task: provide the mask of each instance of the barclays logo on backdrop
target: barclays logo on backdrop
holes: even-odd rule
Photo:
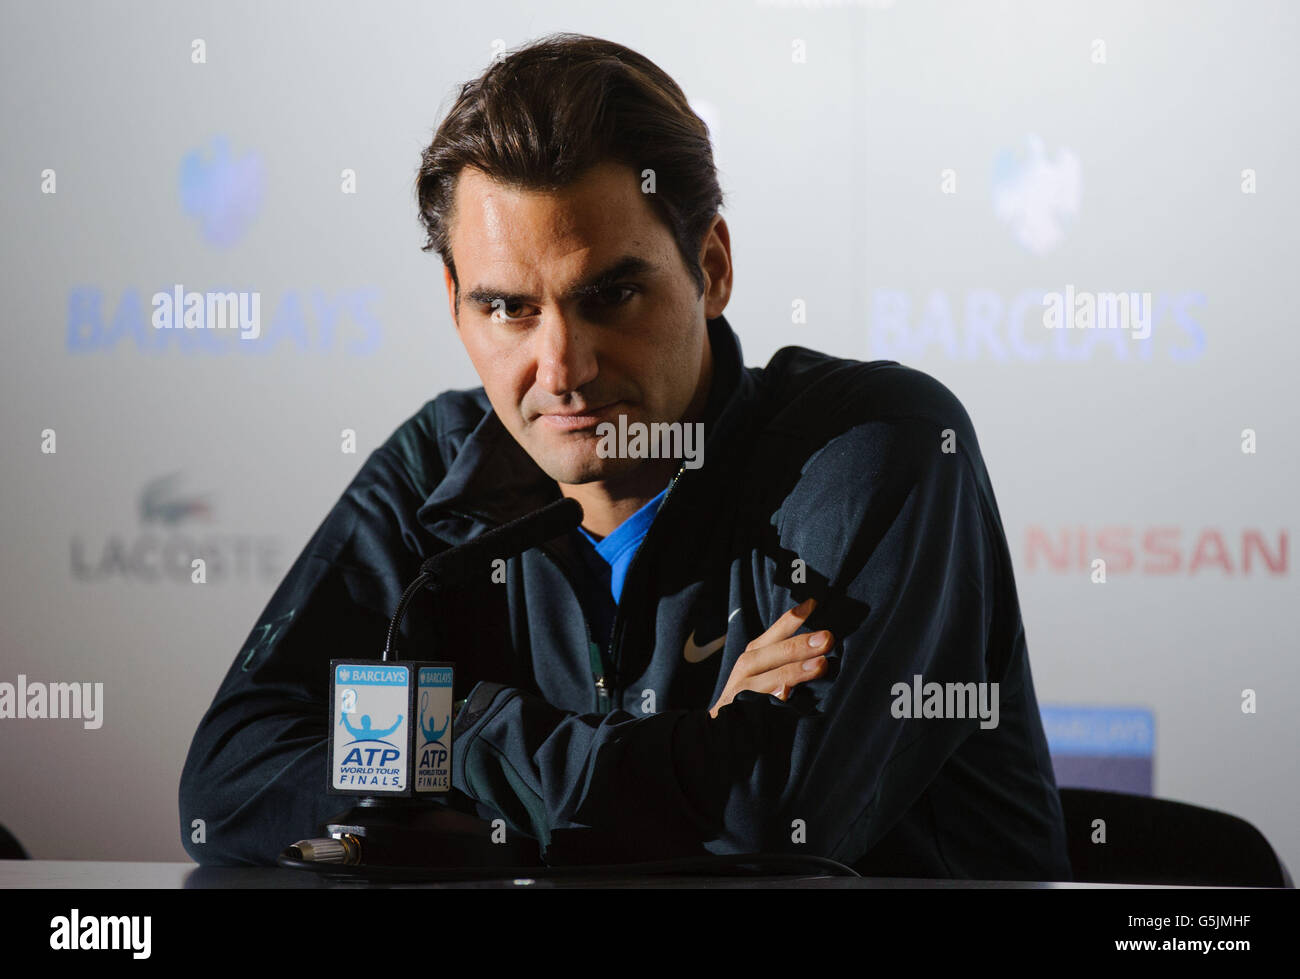
[[[265,194],[265,169],[261,158],[253,152],[233,155],[228,137],[216,136],[208,149],[193,149],[182,158],[179,176],[180,198],[183,212],[197,222],[202,238],[219,247],[229,247],[241,238],[261,210]]]
[[[66,349],[70,354],[104,353],[122,346],[141,352],[156,354],[174,351],[192,355],[228,356],[234,353],[263,356],[285,349],[295,353],[364,356],[373,354],[382,344],[382,329],[372,307],[379,294],[376,288],[347,289],[331,292],[321,289],[289,290],[280,294],[270,320],[261,317],[257,329],[166,329],[155,326],[156,297],[173,293],[175,286],[171,283],[158,290],[125,289],[113,296],[99,286],[81,285],[70,289],[67,308]],[[215,287],[205,295],[260,295],[257,291]]]
[[[1124,362],[1151,362],[1157,359],[1181,363],[1198,360],[1205,354],[1206,338],[1198,310],[1206,304],[1206,296],[1196,292],[1154,292],[1142,296],[1142,329],[1055,329],[1045,322],[1045,298],[1053,290],[1035,286],[1008,296],[993,288],[977,288],[958,295],[938,289],[916,299],[906,290],[881,288],[874,290],[870,309],[869,340],[872,358],[916,361],[931,353],[956,361],[1035,362],[1087,362],[1096,359]]]
[[[170,582],[181,584],[195,584],[195,561],[201,559],[203,584],[242,583],[272,583],[278,581],[285,570],[281,559],[282,541],[278,536],[215,532],[210,529],[216,515],[207,495],[181,491],[179,472],[152,479],[141,490],[138,503],[140,529],[115,531],[102,534],[73,534],[71,541],[71,576],[79,582],[130,581],[147,583]]]
[[[1095,359],[1142,363],[1159,360],[1185,364],[1204,357],[1207,337],[1199,318],[1208,298],[1201,292],[1134,290],[1131,283],[1093,283],[1096,292],[1074,294],[1073,285],[1067,285],[1068,315],[1062,298],[1059,328],[1053,328],[1051,297],[1058,293],[1040,286],[1009,291],[980,286],[963,292],[934,289],[921,296],[904,289],[876,288],[872,296],[868,334],[871,358],[916,362],[934,354],[956,361],[1035,362],[1088,362]],[[1017,150],[1004,150],[993,163],[992,212],[1024,250],[1041,257],[1056,249],[1072,231],[1082,210],[1083,184],[1081,160],[1070,148],[1059,148],[1050,154],[1041,137],[1031,133]],[[1137,329],[1111,329],[1129,322],[1127,317],[1103,315],[1124,297],[1139,296]],[[1100,303],[1103,319],[1087,319],[1087,302],[1079,310],[1076,297]],[[1079,330],[1067,329],[1078,325],[1098,327]],[[1126,297],[1127,313],[1136,307]]]
[[[997,218],[1009,227],[1016,241],[1033,254],[1042,255],[1051,251],[1060,243],[1079,216],[1082,191],[1081,165],[1078,157],[1068,148],[1060,148],[1049,159],[1043,139],[1031,133],[1017,150],[1002,150],[994,164],[992,194],[993,209]]]
[[[69,290],[66,318],[66,348],[69,353],[103,353],[123,345],[134,351],[155,354],[176,351],[189,355],[270,354],[287,349],[292,353],[362,356],[373,354],[382,344],[382,329],[374,308],[380,292],[374,285],[348,289],[292,288],[275,295],[251,288],[232,288],[226,284],[204,283],[193,294],[206,296],[251,295],[273,312],[267,321],[258,312],[258,329],[190,329],[192,316],[181,321],[181,309],[172,310],[173,330],[158,327],[158,296],[174,296],[180,276],[164,272],[165,282],[158,289],[114,288],[82,283]],[[262,210],[266,195],[265,169],[260,156],[252,152],[234,153],[227,137],[218,136],[205,148],[197,148],[183,155],[179,170],[179,210],[203,240],[217,248],[231,248],[244,238]]]
[[[1156,716],[1150,708],[1101,705],[1061,705],[1041,704],[1040,714],[1057,783],[1061,786],[1080,787],[1150,796],[1153,789]]]

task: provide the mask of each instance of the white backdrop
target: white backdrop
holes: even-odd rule
[[[737,272],[729,317],[753,366],[792,343],[858,359],[893,358],[933,374],[961,397],[976,425],[1013,552],[1035,682],[1061,766],[1096,785],[1135,779],[1153,794],[1225,810],[1254,822],[1293,870],[1300,866],[1293,512],[1297,482],[1297,321],[1287,292],[1297,265],[1297,5],[1283,2],[865,3],[260,3],[210,4],[4,3],[0,17],[0,189],[5,297],[0,682],[103,682],[103,725],[91,730],[75,719],[0,719],[0,818],[37,858],[179,860],[178,776],[197,721],[282,575],[367,454],[433,394],[479,384],[450,324],[437,257],[423,253],[411,189],[418,158],[459,83],[479,73],[494,53],[558,29],[599,35],[639,49],[675,77],[713,130]],[[174,288],[259,291],[264,333],[258,342],[149,327],[151,294]],[[1044,328],[1042,295],[1066,289],[1151,294],[1150,334]],[[191,584],[186,554],[210,554],[207,584]],[[356,454],[340,451],[342,429],[357,431]],[[339,190],[347,168],[356,172],[356,194]],[[192,63],[193,41],[203,39],[207,62]]]

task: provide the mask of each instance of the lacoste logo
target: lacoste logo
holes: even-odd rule
[[[697,663],[706,659],[725,645],[726,639],[725,630],[723,635],[701,646],[696,645],[694,630],[685,643],[683,654],[686,661],[690,663]],[[728,618],[728,624],[740,611],[739,607],[731,612]]]
[[[179,472],[151,480],[145,487],[140,496],[140,514],[142,521],[175,524],[188,517],[211,517],[212,509],[205,498],[192,496],[187,497],[179,493],[176,488],[181,476]]]

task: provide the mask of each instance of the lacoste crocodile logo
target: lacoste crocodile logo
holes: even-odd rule
[[[686,661],[690,663],[697,663],[706,659],[725,645],[726,639],[725,630],[723,635],[701,646],[697,645],[695,641],[695,633],[693,630],[685,644],[683,654]],[[728,618],[728,624],[740,611],[739,607],[731,612]]]

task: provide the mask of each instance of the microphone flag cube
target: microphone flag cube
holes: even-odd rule
[[[453,695],[453,667],[451,663],[423,662],[416,664],[418,721],[414,737],[414,788],[416,795],[436,794],[449,792],[451,787],[451,734]]]
[[[453,664],[423,661],[332,660],[328,791],[334,794],[385,797],[408,797],[446,792],[450,790],[451,724]]]

